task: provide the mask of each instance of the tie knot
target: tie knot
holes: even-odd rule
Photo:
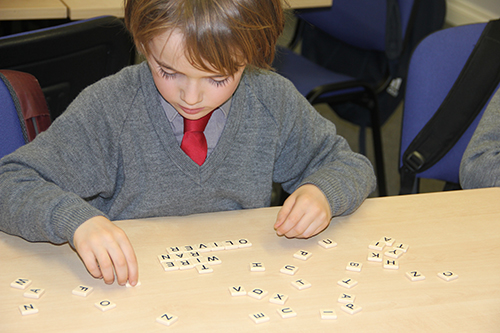
[[[191,119],[184,118],[184,133],[189,132],[204,132],[204,131],[209,120],[212,114],[212,112],[210,112],[210,113],[199,119],[193,120],[189,120]]]

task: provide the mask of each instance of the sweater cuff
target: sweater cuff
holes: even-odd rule
[[[333,217],[350,213],[356,209],[349,210],[351,204],[347,198],[345,194],[345,189],[343,185],[336,180],[334,182],[325,180],[324,177],[312,175],[303,180],[305,181],[299,185],[311,184],[314,185],[320,189],[326,197],[330,205],[331,213],[332,217]]]
[[[52,220],[57,229],[57,234],[63,239],[68,240],[70,244],[74,249],[73,237],[76,230],[79,226],[91,218],[98,216],[106,216],[104,213],[89,204],[80,198],[72,198],[59,206],[54,212],[52,216]]]

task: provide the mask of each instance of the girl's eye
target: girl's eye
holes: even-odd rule
[[[217,87],[222,87],[226,85],[229,81],[230,79],[228,76],[226,79],[220,80],[210,79],[211,84],[215,85]]]
[[[168,79],[174,78],[176,75],[176,73],[169,73],[165,71],[165,70],[160,67],[159,69],[159,73],[163,78]]]

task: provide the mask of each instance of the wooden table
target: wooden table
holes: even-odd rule
[[[67,5],[69,12],[69,16],[71,20],[85,19],[96,16],[105,15],[113,15],[119,17],[124,17],[123,0],[61,0]],[[291,8],[302,8],[325,7],[332,5],[332,0],[288,0]]]
[[[68,17],[67,8],[60,0],[0,0],[0,20],[16,20],[39,19],[59,19]]]
[[[139,261],[141,286],[133,288],[106,285],[88,274],[80,260],[68,245],[57,246],[43,243],[30,243],[16,237],[0,233],[0,331],[5,332],[139,332],[163,331],[166,327],[156,322],[156,318],[165,313],[174,314],[180,318],[167,329],[173,332],[252,332],[258,330],[269,332],[330,332],[336,330],[343,332],[498,332],[500,325],[500,229],[500,188],[399,196],[369,199],[351,216],[336,218],[328,229],[317,237],[307,240],[292,240],[276,237],[272,227],[279,208],[270,208],[177,217],[115,222],[126,231],[135,248]],[[253,247],[208,253],[220,257],[222,264],[212,266],[214,273],[200,274],[195,269],[164,272],[157,258],[167,247],[217,241],[234,240],[245,237],[253,243]],[[382,264],[367,261],[369,243],[387,235],[410,246],[408,252],[399,258],[399,270],[383,269]],[[278,292],[290,296],[284,306],[269,303],[269,296],[259,300],[246,296],[231,297],[228,287],[240,285],[249,290],[260,287],[272,294]],[[40,299],[25,298],[22,291],[8,286],[18,278],[32,279],[32,287],[47,289]],[[355,303],[363,308],[360,313],[352,315],[341,310],[337,299],[342,292],[356,295]],[[72,295],[72,290],[80,284],[93,287],[94,291],[86,297]],[[38,314],[21,316],[18,305],[34,304],[40,309]],[[108,299],[117,304],[116,308],[102,313],[93,303]],[[296,318],[282,319],[276,310],[281,307],[291,307],[297,314]],[[334,309],[339,317],[334,320],[320,320],[320,309]],[[271,319],[266,323],[256,324],[249,318],[250,314],[262,312]],[[417,270],[427,277],[424,281],[411,282],[404,273]],[[349,290],[339,286],[336,282],[346,277],[357,280],[358,284]],[[438,277],[437,273],[451,270],[460,277],[448,283]],[[287,264],[300,267],[294,277],[280,273],[280,268]],[[302,291],[295,288],[290,283],[299,279],[309,281],[313,286]],[[316,243],[327,237],[339,243],[335,248],[324,249]],[[266,272],[249,272],[250,262],[263,262]],[[352,260],[363,264],[361,272],[346,271],[346,266]],[[300,249],[313,254],[306,262],[292,257]]]

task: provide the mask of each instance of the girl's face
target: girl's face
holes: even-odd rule
[[[184,43],[182,33],[175,31],[169,31],[155,37],[151,42],[149,54],[147,60],[152,72],[155,84],[164,99],[174,107],[181,116],[193,120],[199,119],[223,104],[232,96],[239,84],[244,69],[244,65],[232,76],[221,75],[211,72],[207,72],[197,69],[191,65],[185,55]]]

